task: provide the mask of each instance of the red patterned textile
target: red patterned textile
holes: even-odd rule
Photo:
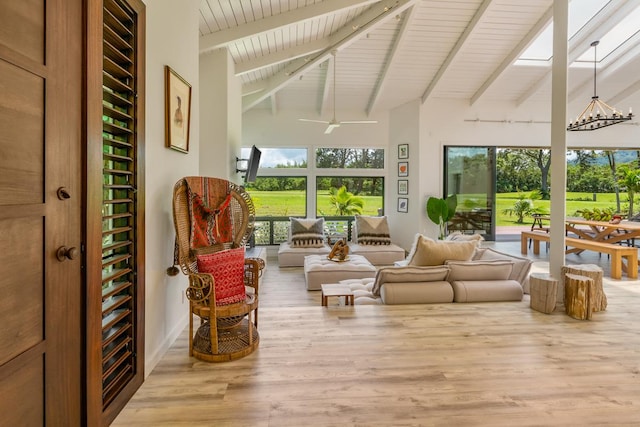
[[[231,304],[245,300],[246,296],[244,282],[244,246],[240,248],[225,250],[209,254],[197,256],[198,271],[202,273],[212,273],[215,283],[215,290],[216,306]]]
[[[191,231],[190,248],[195,249],[233,241],[232,219],[230,206],[231,198],[228,186],[228,181],[216,178],[196,177],[187,177],[187,181],[191,216]]]

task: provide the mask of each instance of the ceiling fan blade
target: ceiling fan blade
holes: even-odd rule
[[[324,133],[326,134],[330,134],[333,130],[339,127],[340,127],[340,123],[330,123]]]
[[[339,123],[344,124],[374,124],[379,122],[376,120],[354,120],[352,121],[342,121]]]
[[[328,124],[331,122],[323,120],[319,120],[309,119],[300,118],[298,119],[299,121],[308,122],[319,123]]]

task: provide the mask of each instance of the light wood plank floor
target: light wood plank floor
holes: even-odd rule
[[[547,315],[530,310],[527,297],[523,302],[394,306],[321,307],[319,291],[306,292],[302,269],[278,269],[276,260],[270,259],[262,288],[259,331],[261,338],[259,350],[244,359],[224,364],[210,364],[188,357],[186,332],[177,340],[112,425],[117,426],[437,426],[568,426],[640,426],[640,281],[606,279],[605,288],[609,303],[607,311],[594,314],[592,321],[576,321],[561,313]],[[584,254],[574,262],[595,262],[607,267],[607,258]],[[519,241],[495,244],[496,249],[519,253]],[[536,269],[545,269],[545,253],[537,257]]]

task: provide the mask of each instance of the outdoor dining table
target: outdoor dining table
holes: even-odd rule
[[[611,223],[607,221],[596,221],[579,218],[566,218],[566,230],[567,234],[573,233],[579,238],[600,242],[616,244],[622,242],[627,242],[632,243],[636,238],[640,238],[640,223],[624,220],[617,223]],[[580,249],[574,249],[566,252],[580,252]]]
[[[579,254],[586,250],[609,254],[611,261],[611,277],[620,280],[623,270],[631,280],[638,277],[638,250],[634,244],[634,240],[640,237],[640,223],[627,221],[612,223],[605,221],[595,221],[578,218],[566,218],[565,223],[565,254]],[[551,240],[548,231],[542,232],[536,227],[535,231],[523,230],[521,234],[521,252],[526,255],[528,248],[528,241],[532,242],[534,255],[539,253],[539,243],[543,241],[549,243]]]

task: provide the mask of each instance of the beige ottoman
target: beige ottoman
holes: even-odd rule
[[[323,283],[337,283],[342,280],[351,279],[374,278],[376,273],[376,269],[365,257],[357,255],[349,255],[349,260],[342,262],[337,262],[329,260],[326,255],[310,255],[305,257],[304,262],[304,271],[307,290],[320,290]]]

